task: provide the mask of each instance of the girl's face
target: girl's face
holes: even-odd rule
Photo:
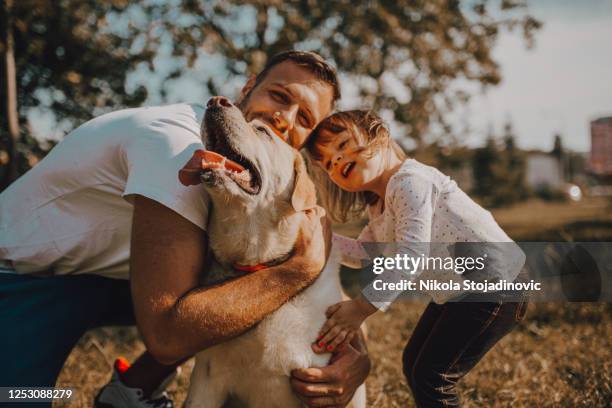
[[[346,129],[338,133],[332,133],[327,130],[322,130],[321,138],[324,142],[316,143],[316,148],[321,157],[318,163],[327,173],[331,180],[342,189],[351,192],[369,191],[371,185],[382,175],[384,168],[383,154],[380,149],[369,150],[360,145],[353,131]]]

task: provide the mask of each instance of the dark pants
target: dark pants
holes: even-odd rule
[[[54,386],[57,378],[67,357],[80,338],[88,329],[109,325],[131,325],[135,324],[129,284],[127,280],[112,279],[93,275],[60,276],[43,278],[30,276],[0,273],[0,386]]]
[[[441,305],[430,303],[421,317],[403,353],[403,369],[417,406],[422,407],[458,407],[459,402],[456,390],[456,383],[470,371],[497,342],[514,328],[525,316],[527,300],[519,302],[451,302]]]

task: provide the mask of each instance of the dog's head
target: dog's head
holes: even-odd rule
[[[203,120],[202,137],[207,151],[197,151],[179,175],[183,184],[194,184],[203,183],[213,202],[213,208],[208,228],[211,246],[218,260],[224,262],[252,264],[276,259],[290,252],[295,241],[301,213],[316,205],[316,192],[313,184],[307,174],[301,155],[279,137],[263,122],[257,120],[247,123],[239,109],[230,103],[214,103],[209,105]]]

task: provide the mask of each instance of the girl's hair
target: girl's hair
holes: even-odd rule
[[[394,153],[399,160],[406,160],[406,154],[390,135],[387,125],[380,117],[371,111],[359,110],[338,112],[328,117],[319,124],[312,133],[304,147],[307,153],[309,171],[319,188],[319,199],[333,221],[343,223],[363,216],[367,206],[376,203],[379,197],[371,192],[362,192],[354,193],[343,190],[333,183],[323,168],[312,161],[321,161],[322,155],[317,146],[333,141],[337,135],[346,130],[353,134],[358,144],[366,155],[373,155],[376,151],[387,149]]]

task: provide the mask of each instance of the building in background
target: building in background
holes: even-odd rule
[[[533,190],[548,189],[557,190],[562,188],[565,183],[565,178],[563,164],[561,160],[556,156],[546,152],[536,151],[527,152],[526,169],[526,184]]]
[[[590,157],[588,163],[588,169],[590,173],[602,180],[607,180],[612,181],[612,116],[597,119],[591,122],[591,148]]]

